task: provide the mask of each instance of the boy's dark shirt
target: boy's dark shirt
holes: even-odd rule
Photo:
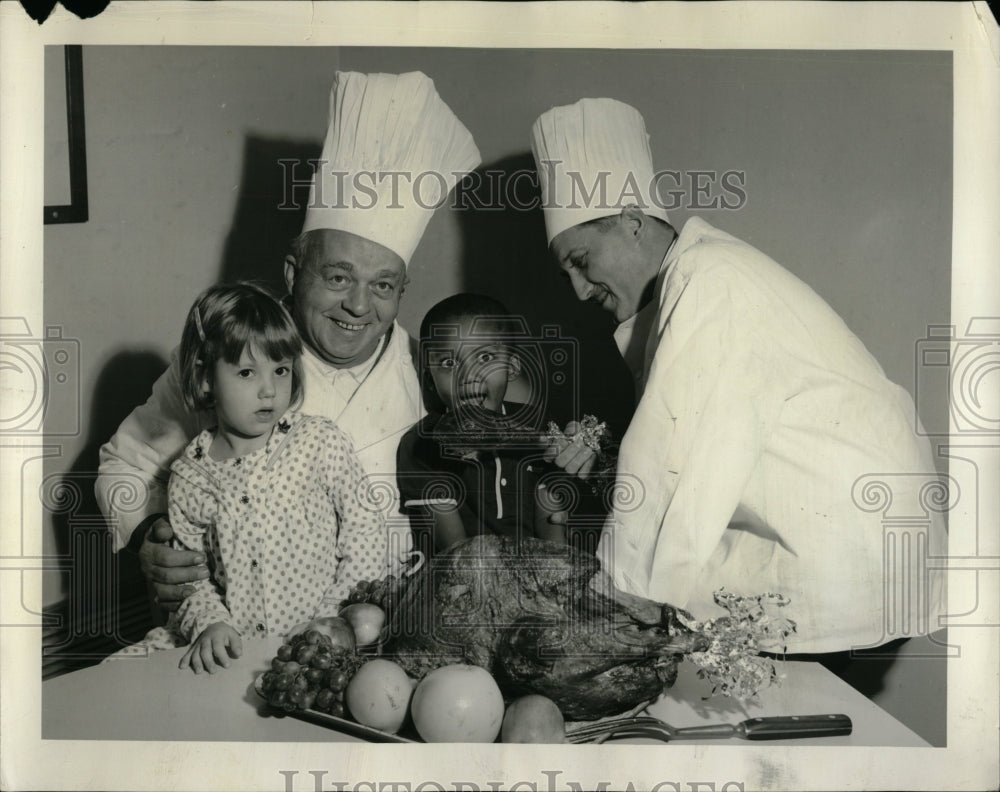
[[[558,470],[542,459],[542,448],[489,449],[472,451],[465,448],[454,448],[434,437],[435,429],[446,415],[431,412],[403,436],[397,452],[397,474],[402,512],[411,515],[422,514],[424,500],[449,498],[457,501],[459,514],[468,536],[492,533],[508,536],[535,536],[535,491],[543,475]],[[414,535],[415,545],[420,546],[424,538]],[[414,521],[414,533],[419,534],[418,521]],[[519,405],[504,405],[510,411]]]

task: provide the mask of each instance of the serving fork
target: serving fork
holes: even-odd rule
[[[571,743],[600,742],[610,739],[643,737],[669,741],[687,739],[721,739],[736,737],[755,741],[850,735],[853,727],[851,719],[845,714],[822,714],[815,715],[754,717],[735,724],[728,723],[676,728],[655,717],[648,715],[631,715],[577,727],[566,732],[566,740]]]

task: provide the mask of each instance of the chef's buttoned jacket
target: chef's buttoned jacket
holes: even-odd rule
[[[721,588],[740,594],[782,593],[790,602],[781,612],[799,625],[787,643],[790,652],[826,652],[868,646],[937,628],[944,597],[942,575],[930,567],[946,550],[946,528],[941,512],[914,507],[911,521],[889,521],[872,494],[889,489],[896,504],[920,504],[927,487],[939,486],[927,438],[920,435],[911,396],[887,379],[879,365],[833,310],[808,286],[751,246],[695,218],[688,221],[662,262],[654,301],[617,334],[625,357],[635,368],[639,404],[620,448],[616,501],[598,550],[619,588],[686,608],[700,619],[723,614],[712,597]],[[641,326],[643,335],[628,346],[628,334]]]

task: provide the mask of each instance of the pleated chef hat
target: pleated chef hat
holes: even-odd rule
[[[347,231],[380,244],[398,254],[407,265],[435,209],[444,201],[459,179],[480,164],[480,154],[470,133],[438,95],[432,80],[419,71],[397,75],[336,72],[330,96],[329,123],[322,154],[313,180],[303,231],[326,228]]]
[[[563,230],[584,222],[616,214],[625,206],[636,205],[647,214],[668,220],[666,210],[658,202],[649,139],[642,116],[634,107],[609,98],[587,98],[570,105],[552,108],[538,118],[532,128],[532,148],[538,173],[548,242]]]

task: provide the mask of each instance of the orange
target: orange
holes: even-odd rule
[[[484,669],[473,665],[453,664],[438,668],[430,673],[418,684],[413,696],[411,710],[414,724],[422,739],[428,742],[493,742],[499,733],[504,711],[503,697],[493,677]]]
[[[404,722],[413,689],[411,680],[399,665],[389,660],[379,658],[371,660],[360,667],[348,683],[345,693],[345,702],[351,714],[359,723],[391,733],[397,732]]]

